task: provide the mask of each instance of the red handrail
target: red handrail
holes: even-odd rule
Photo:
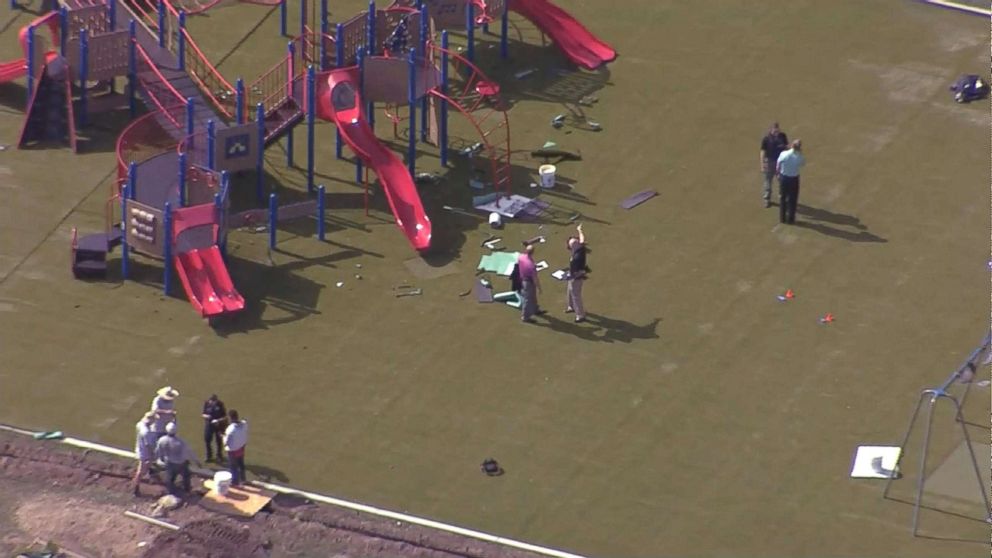
[[[197,84],[202,92],[221,113],[225,117],[229,119],[233,117],[233,112],[231,108],[232,102],[225,102],[217,97],[216,93],[220,93],[229,99],[234,96],[234,88],[206,58],[186,29],[180,31],[185,37],[186,45],[184,65],[186,72]]]
[[[185,97],[176,90],[172,85],[162,74],[158,67],[150,58],[146,51],[135,41],[135,50],[146,63],[151,72],[155,74],[161,84],[177,99],[179,103],[185,103]],[[154,92],[150,91],[150,88],[146,86],[145,89],[154,102],[161,110],[165,110],[165,104],[155,96]],[[141,72],[138,72],[139,76],[139,81],[145,81],[140,79]],[[178,127],[179,123],[174,121]]]
[[[115,150],[116,150],[118,166],[118,182],[126,181],[128,166],[130,162],[140,163],[167,150],[174,149],[173,147],[158,151],[151,156],[138,160],[131,160],[131,158],[125,156],[125,152],[130,153],[134,144],[132,144],[133,136],[138,136],[138,131],[143,127],[148,125],[148,121],[158,116],[160,112],[164,112],[168,117],[170,121],[175,121],[168,112],[171,110],[184,110],[184,106],[177,106],[152,112],[142,115],[129,123],[127,127],[122,131],[117,140]]]

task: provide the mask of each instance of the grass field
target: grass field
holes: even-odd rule
[[[513,18],[512,61],[500,64],[484,37],[478,52],[509,98],[518,192],[527,194],[538,163],[526,154],[549,139],[584,156],[558,168],[576,187],[541,194],[555,203],[556,218],[540,225],[512,223],[501,234],[509,245],[541,233],[550,238],[538,255],[554,268],[566,262],[567,215],[578,211],[590,240],[589,324],[575,324],[562,312],[565,287],[544,276],[543,304],[552,312],[536,326],[520,324],[514,311],[457,296],[470,287],[488,230],[483,221],[443,211],[441,205],[467,205],[466,167],[457,160],[444,183],[422,189],[439,248],[429,263],[447,274],[426,280],[411,272],[412,254],[380,198],[366,218],[351,163],[335,160],[331,125],[318,127],[318,173],[330,192],[330,240],[317,242],[312,223],[294,223],[279,231],[279,250],[267,253],[265,235],[237,232],[230,237],[231,274],[250,305],[243,315],[212,330],[194,315],[177,284],[171,298],[162,296],[160,264],[139,261],[133,282],[83,283],[71,279],[68,260],[71,229],[99,230],[114,170],[113,142],[127,118],[94,121],[89,152],[75,156],[64,150],[0,151],[0,421],[129,447],[134,425],[158,387],[170,384],[182,391],[178,406],[187,439],[199,442],[199,404],[213,391],[251,421],[250,469],[277,481],[593,556],[982,556],[988,552],[988,527],[976,502],[927,496],[940,510],[923,514],[924,539],[909,535],[910,505],[881,498],[881,484],[848,478],[851,457],[858,444],[897,444],[921,389],[939,384],[972,350],[989,325],[989,104],[955,105],[946,87],[960,74],[986,71],[989,24],[980,18],[900,0],[767,2],[560,2],[621,54],[602,72],[558,75],[565,62],[527,21]],[[228,78],[255,77],[284,53],[277,11],[232,3],[190,20],[192,33]],[[758,141],[774,119],[793,137],[802,137],[807,154],[797,226],[777,225],[777,210],[761,207]],[[16,144],[25,102],[22,84],[0,84],[0,144]],[[940,466],[961,442],[950,416],[937,414],[929,469]],[[286,168],[283,143],[267,153],[271,185],[300,189],[301,169]],[[17,30],[34,16],[5,10],[0,19],[0,54],[17,57]],[[989,392],[976,386],[965,412],[974,423],[988,424]],[[603,132],[584,131],[574,116],[562,130],[551,129],[550,118],[572,110],[603,124]],[[630,212],[617,208],[620,199],[650,187],[661,195]],[[894,495],[911,498],[918,439]],[[365,2],[334,0],[332,20],[349,19]],[[479,473],[479,462],[492,455],[508,472],[495,480]],[[417,165],[424,171],[440,170],[435,150],[425,145]],[[395,298],[391,288],[404,282],[424,289],[422,297]],[[535,65],[543,71],[533,79],[513,80],[512,73]],[[453,134],[474,142],[467,124],[453,120]],[[592,108],[573,104],[586,93],[600,98]],[[798,297],[786,305],[774,298],[790,287]],[[985,444],[989,430],[974,426],[973,438]],[[837,317],[829,326],[816,320],[828,311]],[[382,117],[379,135],[392,136]]]

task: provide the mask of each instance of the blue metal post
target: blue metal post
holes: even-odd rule
[[[259,102],[256,108],[257,140],[257,146],[256,151],[257,155],[256,162],[256,194],[257,202],[261,204],[264,199],[263,181],[264,163],[265,127],[264,123],[265,117],[263,104]]]
[[[84,28],[80,32],[80,66],[79,70],[80,90],[79,113],[79,121],[80,127],[86,127],[88,118],[87,111],[87,90],[89,53],[88,38],[88,30]]]
[[[315,131],[316,109],[316,74],[315,69],[312,65],[308,67],[307,76],[307,133],[307,185],[308,193],[313,191],[314,185],[315,161]]]
[[[320,70],[323,71],[327,69],[326,37],[329,32],[328,0],[321,0],[320,11],[321,25],[320,23],[319,52],[320,57],[319,66]]]
[[[68,25],[68,8],[64,6],[60,8],[60,53],[64,58],[66,55],[66,46],[69,32]]]
[[[421,30],[420,55],[423,60],[427,61],[427,47],[429,30],[428,19],[428,11],[426,3],[422,3],[420,8],[421,20]],[[429,96],[425,94],[422,98],[421,102],[420,125],[421,141],[427,143],[427,136],[429,100]]]
[[[304,49],[304,57],[305,55],[305,44],[307,33],[307,25],[308,21],[307,14],[307,0],[300,0],[300,32],[299,36],[303,39],[300,40],[305,41],[301,45]]]
[[[35,72],[34,63],[34,58],[33,54],[35,49],[35,27],[29,24],[27,32],[27,54],[27,97],[30,99],[32,95],[35,83],[33,84]]]
[[[245,124],[245,100],[246,96],[245,91],[245,87],[243,79],[239,77],[236,82],[236,87],[235,91],[236,97],[236,122],[240,125]]]
[[[178,155],[179,173],[179,206],[183,207],[187,205],[187,183],[187,153],[183,152]]]
[[[370,126],[374,130],[375,128],[375,104],[373,100],[368,100],[365,107],[366,117]],[[360,69],[361,77],[361,96],[364,97],[365,60],[372,56],[371,52],[366,51],[366,55],[362,58],[361,71]]]
[[[288,15],[287,0],[281,0],[279,4],[280,12],[280,34],[283,38],[288,35],[287,23]]]
[[[217,244],[223,258],[226,257],[225,249],[226,237],[226,228],[222,199],[220,192],[218,192],[213,195],[213,200],[215,211],[217,215],[216,220],[218,224],[217,240]]]
[[[409,136],[408,155],[407,166],[412,177],[415,173],[416,139],[416,50],[412,47],[409,52],[409,72],[408,95],[410,116],[409,129]]]
[[[194,122],[195,110],[194,99],[191,97],[187,97],[185,106],[186,120],[186,133],[187,137],[192,137],[194,130]]]
[[[270,193],[269,200],[269,212],[268,216],[269,234],[269,248],[274,249],[276,245],[276,236],[278,212],[278,205],[276,193]]]
[[[440,105],[439,139],[440,147],[440,159],[442,167],[447,166],[448,152],[448,102],[441,100]],[[447,95],[448,89],[448,70],[449,66],[448,53],[449,42],[447,30],[441,33],[442,49],[441,74],[441,90],[442,94]]]
[[[137,108],[136,102],[137,72],[136,43],[136,22],[132,19],[129,23],[129,63],[128,84],[128,92],[129,114],[131,119],[135,119]]]
[[[229,195],[230,179],[228,171],[222,171],[221,176],[221,188],[219,193],[215,195],[215,201],[221,220],[223,235],[219,242],[222,255],[226,257],[227,253],[226,249],[227,233],[227,215],[224,206]]]
[[[122,251],[121,262],[121,271],[122,279],[127,280],[129,272],[129,247],[127,241],[127,223],[128,225],[127,212],[128,186],[126,183],[122,188],[120,196],[122,237],[121,244]]]
[[[138,176],[137,165],[135,162],[130,162],[128,169],[128,187],[129,199],[135,199],[136,195],[137,185],[137,180]]]
[[[504,8],[501,17],[500,46],[500,55],[502,59],[508,58],[508,38],[509,16],[509,1],[504,2]]]
[[[109,26],[110,30],[116,29],[116,0],[108,0],[108,14]]]
[[[216,127],[215,122],[212,118],[207,121],[207,167],[211,170],[216,170],[215,152],[216,144]]]
[[[167,31],[165,28],[166,16],[165,0],[158,0],[157,9],[158,39],[159,47],[164,48],[165,46],[165,38]]]
[[[471,1],[466,3],[466,32],[467,36],[466,57],[470,62],[474,62],[474,40],[475,20],[474,5]]]
[[[367,15],[367,28],[366,51],[369,55],[375,55],[376,51],[376,9],[375,0],[370,0],[369,3]]]
[[[344,67],[343,25],[339,23],[340,24],[336,24],[335,35],[335,67],[339,68]],[[343,155],[343,140],[340,129],[336,129],[336,138],[335,151],[337,159],[341,159]]]
[[[356,54],[359,70],[359,97],[364,96],[364,54],[360,48]],[[357,152],[355,157],[356,165],[356,182],[360,184],[363,182],[363,163],[361,158]]]
[[[317,189],[317,234],[320,241],[325,241],[325,185],[319,185]]]
[[[291,127],[286,134],[286,145],[287,167],[294,167],[294,131]],[[295,68],[295,45],[293,41],[288,42],[289,68],[290,75],[295,78],[296,73]],[[295,80],[291,79],[289,84],[291,96],[295,98]]]
[[[173,223],[172,208],[171,202],[165,202],[164,208],[163,229],[164,246],[163,255],[164,262],[163,263],[164,268],[163,277],[163,292],[167,297],[170,291],[172,262],[172,228]]]
[[[179,16],[179,25],[180,31],[178,34],[178,51],[177,58],[178,66],[180,71],[185,71],[185,62],[186,40],[185,34],[181,31],[186,28],[186,15],[185,11],[180,11]]]

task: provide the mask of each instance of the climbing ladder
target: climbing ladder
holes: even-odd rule
[[[437,55],[445,54],[455,70],[454,74],[461,77],[460,81],[453,80],[449,85],[449,90],[444,92],[434,88],[428,93],[445,102],[467,117],[482,138],[483,149],[491,161],[492,171],[492,183],[495,190],[504,190],[509,193],[511,184],[510,143],[510,131],[508,114],[499,94],[499,85],[490,79],[477,67],[468,60],[456,53],[431,43],[430,47]]]

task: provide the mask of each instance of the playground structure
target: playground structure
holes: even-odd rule
[[[72,269],[76,277],[105,277],[109,252],[121,246],[121,276],[127,279],[130,255],[137,252],[164,261],[163,288],[169,293],[173,267],[195,309],[205,318],[242,310],[245,300],[236,292],[223,259],[228,225],[258,222],[258,210],[229,215],[230,172],[254,169],[257,200],[264,203],[264,148],[285,136],[288,165],[294,164],[293,128],[307,123],[307,187],[317,198],[281,211],[274,193],[269,196],[270,247],[275,245],[276,223],[281,219],[317,214],[319,236],[323,237],[324,190],[314,185],[314,141],[316,120],[332,121],[337,127],[337,157],[346,145],[356,154],[356,181],[363,182],[363,169],[374,170],[399,227],[416,251],[430,248],[431,226],[414,183],[417,136],[438,145],[442,165],[448,165],[447,119],[451,108],[468,119],[480,135],[479,149],[489,162],[492,187],[498,192],[510,192],[510,124],[496,84],[474,64],[474,29],[501,21],[501,57],[507,57],[508,12],[516,9],[550,35],[565,55],[579,66],[593,69],[615,58],[616,54],[563,11],[545,0],[527,3],[498,0],[428,0],[415,7],[407,0],[379,10],[372,1],[367,11],[329,29],[327,0],[320,1],[319,30],[311,24],[306,1],[301,2],[300,34],[289,41],[285,57],[250,83],[239,78],[232,86],[204,56],[186,29],[187,14],[203,11],[215,4],[195,2],[190,13],[168,0],[109,3],[66,4],[23,29],[28,90],[42,91],[48,62],[42,63],[35,26],[57,22],[52,31],[69,71],[60,74],[79,82],[76,100],[68,90],[64,103],[69,137],[74,138],[74,106],[81,126],[86,124],[88,111],[115,103],[96,104],[87,99],[87,86],[96,79],[119,105],[125,97],[114,93],[114,77],[127,77],[126,105],[135,118],[117,139],[118,182],[107,202],[106,231],[81,237],[73,230]],[[375,103],[409,106],[409,147],[405,163],[374,136]],[[468,40],[465,57],[449,50],[447,27],[464,28]],[[287,7],[281,0],[281,29],[286,33]],[[25,129],[39,129],[29,111]],[[151,111],[137,118],[138,100]],[[113,218],[119,204],[120,223]],[[440,28],[440,45],[433,40]],[[45,52],[54,60],[58,52]]]

